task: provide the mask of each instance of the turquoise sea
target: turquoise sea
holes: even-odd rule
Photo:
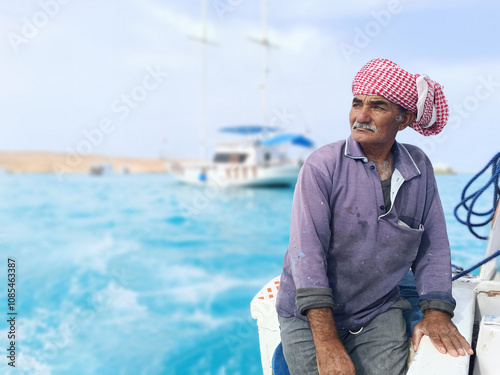
[[[61,181],[54,175],[19,175],[0,175],[0,259],[3,284],[0,288],[0,320],[1,374],[262,374],[257,329],[249,310],[250,300],[268,280],[280,273],[282,260],[287,247],[293,189],[246,189],[234,190],[202,189],[176,184],[170,175],[120,175],[100,177],[81,175],[65,176]],[[472,175],[437,176],[448,225],[454,263],[469,266],[482,258],[486,243],[476,239],[453,218],[453,207],[459,200],[461,190]],[[16,263],[16,368],[7,365],[7,257],[14,258]]]

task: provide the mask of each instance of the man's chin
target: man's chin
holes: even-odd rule
[[[351,132],[351,138],[355,141],[361,144],[366,143],[371,143],[377,139],[375,139],[375,135],[372,131],[365,129],[353,129]]]
[[[359,142],[361,140],[365,139],[370,138],[375,134],[373,131],[366,129],[361,128],[351,129],[351,136],[354,140]]]

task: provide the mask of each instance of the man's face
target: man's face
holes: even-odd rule
[[[400,106],[394,103],[381,96],[361,95],[354,95],[349,117],[351,128],[351,135],[353,139],[361,144],[369,145],[392,146],[398,131],[404,129],[410,122],[407,114],[400,118]]]

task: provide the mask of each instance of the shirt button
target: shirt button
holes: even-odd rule
[[[381,211],[382,210],[385,210],[385,206],[381,205],[383,206],[380,206]]]
[[[370,166],[370,169],[373,170],[375,169],[375,166],[371,165],[373,166]]]

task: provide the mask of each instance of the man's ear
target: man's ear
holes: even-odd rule
[[[403,115],[403,117],[398,127],[398,128],[399,131],[403,130],[413,122],[416,116],[415,113],[412,112],[408,110],[406,110]]]

